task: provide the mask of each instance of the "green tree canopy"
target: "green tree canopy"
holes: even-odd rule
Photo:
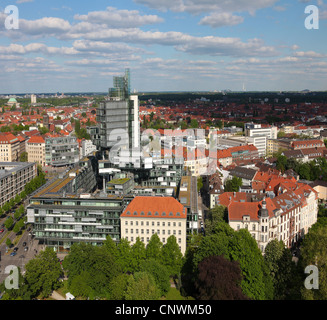
[[[138,272],[131,276],[130,276],[127,287],[126,294],[125,296],[126,300],[157,300],[160,296],[160,291],[158,288],[152,275],[146,272]]]
[[[157,233],[154,233],[151,237],[146,247],[146,258],[149,259],[153,258],[154,259],[160,261],[161,257],[161,253],[163,245]]]
[[[32,297],[34,297],[40,294],[42,297],[46,297],[50,295],[52,291],[59,287],[59,283],[58,279],[62,276],[63,273],[59,262],[55,252],[51,248],[47,247],[44,251],[42,251],[33,259],[28,262],[25,267],[26,271],[25,276],[25,280],[30,292]]]
[[[162,255],[161,256],[161,261],[164,266],[166,266],[171,276],[176,276],[180,273],[182,265],[182,258],[183,256],[180,249],[179,250],[179,245],[177,244],[176,237],[172,235],[168,237],[167,242],[163,247],[161,251]]]

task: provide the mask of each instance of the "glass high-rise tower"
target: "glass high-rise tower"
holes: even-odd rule
[[[130,70],[126,68],[124,76],[117,76],[113,78],[113,88],[109,88],[109,95],[107,100],[101,101],[97,110],[97,120],[99,128],[100,141],[98,145],[103,150],[109,150],[118,143],[124,149],[128,149],[137,148],[139,145],[140,129],[139,124],[139,107],[138,96],[134,95],[130,95]]]

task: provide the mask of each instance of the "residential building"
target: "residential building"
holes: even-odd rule
[[[45,142],[44,138],[40,135],[36,135],[29,138],[29,139],[26,144],[26,149],[28,156],[28,162],[35,162],[41,165],[41,166],[45,166]]]
[[[0,185],[1,189],[0,198],[0,206],[2,206],[7,202],[14,198],[24,190],[26,184],[36,177],[37,173],[37,168],[35,163],[17,162],[0,162]]]
[[[164,245],[167,243],[167,239],[171,236],[175,236],[178,245],[183,255],[184,255],[186,248],[186,223],[187,215],[186,208],[173,197],[154,197],[138,196],[131,201],[123,212],[120,217],[121,233],[121,238],[125,238],[133,245],[138,237],[146,246],[148,244],[152,235],[156,233],[161,241]]]
[[[283,242],[286,246],[290,248],[302,238],[308,231],[311,226],[317,221],[318,204],[318,194],[311,186],[301,183],[299,183],[294,179],[289,180],[284,178],[280,178],[275,181],[275,179],[271,179],[265,190],[265,198],[259,201],[236,201],[230,197],[228,205],[228,217],[230,226],[235,230],[243,228],[247,229],[258,243],[260,250],[264,253],[266,246],[271,240],[276,239]]]
[[[323,148],[325,147],[324,142],[318,139],[310,139],[306,140],[298,140],[294,141],[291,143],[291,147],[295,150],[299,149],[316,148]]]
[[[236,166],[236,167],[230,170],[230,179],[234,178],[232,177],[237,177],[242,179],[242,185],[245,186],[251,186],[251,184],[254,178],[257,173],[257,170],[249,168],[242,167],[240,166]]]
[[[15,162],[19,161],[20,151],[20,140],[12,134],[10,133],[0,133],[0,162]]]
[[[45,162],[46,166],[59,167],[69,166],[73,165],[79,161],[79,146],[76,137],[68,136],[63,137],[51,137],[45,139]]]

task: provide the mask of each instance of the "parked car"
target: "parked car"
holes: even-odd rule
[[[0,233],[3,233],[4,231],[3,227],[0,231]]]
[[[13,252],[9,255],[12,256],[14,256],[18,253],[14,252]]]
[[[28,244],[26,242],[23,242],[23,247],[24,247]]]
[[[28,252],[28,247],[27,246],[25,247],[24,248],[25,253],[27,250]]]
[[[15,252],[19,251],[18,250],[18,247],[16,247],[12,250]]]

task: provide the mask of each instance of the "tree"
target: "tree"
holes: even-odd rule
[[[291,285],[295,272],[294,267],[294,263],[292,260],[292,256],[289,249],[285,248],[284,242],[274,239],[267,244],[265,251],[264,259],[271,275],[274,287],[274,299],[283,300],[289,297],[289,292],[291,292],[292,285]]]
[[[323,224],[315,224],[309,231],[303,241],[301,249],[301,258],[300,262],[303,271],[308,265],[314,265],[318,267],[319,273],[319,289],[312,290],[304,288],[302,282],[302,287],[301,291],[302,299],[309,300],[327,300],[327,267],[326,263],[327,259],[327,226]]]
[[[112,239],[110,235],[109,234],[103,244],[104,247],[113,258],[117,261],[119,253],[118,250],[116,242]]]
[[[226,221],[227,219],[227,209],[225,206],[219,205],[212,208],[210,209],[207,214],[207,219],[205,220],[206,230],[206,235],[208,235],[212,233],[215,226],[218,222]]]
[[[87,298],[91,295],[92,289],[89,284],[91,281],[91,275],[86,271],[82,271],[80,275],[78,275],[72,279],[69,288],[70,291],[74,296],[79,297]]]
[[[129,241],[124,238],[120,240],[120,241],[117,248],[119,253],[118,256],[117,262],[120,266],[123,272],[132,272],[131,263],[131,247]]]
[[[202,177],[200,175],[197,179],[197,190],[200,191],[202,189],[203,185]]]
[[[60,284],[58,280],[63,274],[61,267],[55,252],[51,248],[47,247],[44,251],[40,252],[36,257],[28,262],[25,267],[26,271],[25,276],[25,280],[30,292],[32,297],[39,295],[46,297],[50,295],[53,290],[59,288]]]
[[[127,287],[126,294],[125,296],[126,300],[157,300],[160,296],[160,292],[158,288],[152,275],[146,272],[138,272],[131,276],[130,276]]]
[[[105,297],[109,291],[109,284],[111,279],[121,271],[121,270],[114,260],[114,259],[104,247],[99,247],[81,242],[72,245],[69,255],[64,258],[63,265],[64,269],[68,272],[68,285],[70,286],[75,277],[79,276],[83,272],[87,272],[90,276],[89,280],[87,284],[92,290],[91,292],[94,297]]]
[[[140,271],[146,272],[152,275],[153,276],[157,286],[160,291],[160,295],[162,296],[166,294],[169,291],[170,287],[170,278],[169,273],[166,267],[164,266],[158,261],[152,258],[151,259],[145,260],[141,263],[140,267]]]
[[[183,256],[181,252],[177,243],[176,238],[174,235],[172,235],[168,237],[167,242],[163,247],[161,251],[162,253],[162,257],[161,261],[164,266],[166,266],[171,276],[176,276],[180,273],[182,265],[182,258]]]
[[[206,258],[198,264],[198,277],[195,284],[198,291],[197,299],[202,300],[246,300],[248,299],[242,292],[241,286],[240,286],[242,278],[239,263],[235,261],[230,261],[222,256],[212,256]]]
[[[196,119],[192,119],[190,123],[191,128],[198,128],[199,126],[198,121]]]
[[[154,259],[158,261],[160,261],[161,257],[161,253],[163,245],[157,233],[154,233],[151,237],[146,247],[146,259]]]
[[[110,290],[109,298],[112,300],[124,300],[125,298],[128,285],[130,277],[134,276],[133,275],[129,275],[124,273],[120,274],[119,274],[113,278],[110,282],[109,286]]]
[[[281,170],[283,173],[287,168],[287,157],[282,155],[279,155],[277,158],[276,165],[276,169]]]
[[[235,232],[225,221],[216,223],[211,235],[203,237],[194,255],[193,262],[193,267],[197,268],[198,264],[205,258],[212,256],[222,256],[228,260],[239,262],[242,274],[242,280],[241,285],[243,293],[248,297],[255,300],[270,299],[273,297],[273,289],[272,282],[261,253],[254,238],[251,235],[245,228]]]
[[[264,261],[261,251],[259,249],[256,241],[246,229],[240,229],[239,231],[235,232],[233,237],[230,240],[230,258],[239,262],[243,277],[241,286],[243,293],[251,299],[260,300],[273,299],[273,287],[271,277],[266,273]]]
[[[14,221],[12,217],[10,215],[9,218],[6,219],[4,223],[4,226],[9,230],[13,225]]]
[[[144,243],[141,241],[139,237],[137,237],[135,243],[132,245],[131,250],[131,261],[130,259],[131,270],[132,272],[136,272],[140,271],[140,267],[141,263],[145,260],[146,256],[146,252]]]
[[[22,162],[27,162],[28,160],[28,153],[26,152],[22,152],[20,155],[19,161]]]
[[[233,178],[226,181],[224,190],[226,191],[224,192],[238,192],[240,187],[242,186],[242,178],[234,176],[233,177]]]

